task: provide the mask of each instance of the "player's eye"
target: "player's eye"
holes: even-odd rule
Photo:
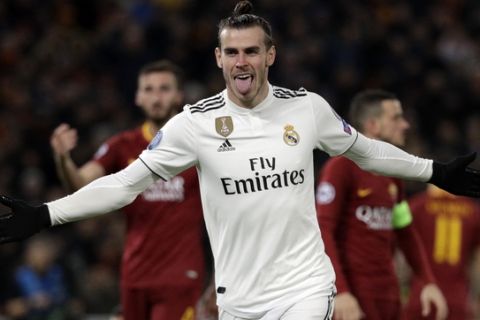
[[[172,91],[172,87],[170,86],[161,86],[160,88],[160,92],[167,92]]]
[[[259,53],[259,48],[247,48],[249,49],[245,50],[245,53],[248,55],[255,55]]]
[[[228,49],[228,48],[224,50],[224,53],[228,56],[233,56],[237,54],[237,50],[233,49]]]

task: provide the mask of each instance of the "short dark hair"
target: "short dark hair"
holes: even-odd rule
[[[390,92],[378,89],[371,89],[362,91],[355,95],[350,105],[349,112],[349,123],[359,130],[362,131],[364,128],[365,121],[371,117],[377,117],[381,115],[382,111],[382,102],[386,100],[398,100],[397,96]]]
[[[146,75],[151,73],[162,72],[170,72],[175,76],[178,88],[181,89],[183,88],[183,83],[184,79],[183,76],[183,72],[181,68],[169,60],[164,59],[158,60],[147,64],[142,67],[139,72],[139,76]]]
[[[237,3],[233,11],[232,15],[226,18],[222,19],[218,25],[218,40],[219,46],[221,46],[220,35],[223,30],[227,28],[239,29],[243,29],[251,27],[257,26],[261,27],[265,34],[265,44],[267,48],[272,47],[274,43],[272,33],[272,29],[270,23],[263,18],[259,16],[255,15],[251,13],[253,6],[251,2],[247,0],[243,0]]]

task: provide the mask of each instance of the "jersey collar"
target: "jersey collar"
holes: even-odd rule
[[[151,124],[147,122],[146,122],[142,125],[141,129],[143,138],[148,142],[149,142],[153,139],[153,135],[151,129]]]

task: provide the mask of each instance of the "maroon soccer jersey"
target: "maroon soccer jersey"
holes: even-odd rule
[[[480,244],[480,214],[478,202],[470,198],[453,196],[431,185],[426,191],[415,196],[409,202],[414,217],[413,221],[414,227],[418,230],[427,251],[427,255],[440,288],[445,296],[449,306],[449,319],[468,319],[467,312],[467,301],[468,287],[467,276],[468,264],[475,250]],[[414,319],[419,318],[420,313],[419,296],[421,288],[421,281],[415,276],[412,282],[412,286],[407,309],[407,319]]]
[[[203,285],[205,271],[204,250],[202,245],[203,229],[203,220],[197,175],[194,167],[167,181],[159,180],[138,196],[134,202],[122,209],[126,216],[127,232],[123,257],[122,274],[123,286],[132,287],[144,287],[166,285],[190,286]],[[149,126],[145,124],[141,128],[121,133],[109,139],[95,154],[94,160],[103,166],[107,174],[123,169],[136,158],[147,146],[152,137]]]
[[[346,291],[350,291],[356,296],[379,298],[387,300],[399,300],[398,282],[394,271],[393,258],[396,236],[392,226],[392,207],[403,199],[403,190],[401,182],[397,179],[376,175],[362,170],[350,160],[344,157],[337,157],[328,160],[321,171],[316,196],[319,222],[327,253],[331,259],[337,276],[336,285],[339,293]]]

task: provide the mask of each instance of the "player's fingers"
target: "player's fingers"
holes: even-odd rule
[[[458,157],[455,161],[456,161],[458,166],[462,168],[465,168],[471,163],[475,160],[476,156],[476,152],[475,152],[470,153],[470,154]]]
[[[68,129],[68,131],[65,131],[60,133],[55,136],[52,136],[51,143],[51,145],[54,151],[59,154],[64,154],[72,150],[72,149],[76,147],[77,142],[78,138],[76,129]]]
[[[50,138],[50,142],[52,147],[54,148],[58,148],[59,144],[60,142],[61,144],[61,139],[65,132],[69,130],[69,125],[63,123],[57,127],[53,132]]]
[[[2,244],[14,241],[14,239],[12,237],[8,236],[0,236],[0,244]]]
[[[360,314],[359,319],[364,319],[366,316],[364,312],[362,311],[364,310],[360,310]]]
[[[11,198],[4,195],[0,195],[0,203],[2,203],[2,204],[11,208],[13,205],[13,199],[11,199]]]
[[[430,305],[430,301],[426,299],[422,299],[421,301],[422,307],[422,316],[428,316],[430,313],[431,306]]]
[[[0,215],[0,231],[1,231],[5,228],[4,227],[1,223],[7,221],[11,218],[12,218],[13,214],[12,213],[8,213],[6,214]]]
[[[59,141],[63,142],[76,141],[77,137],[77,130],[75,129],[70,129],[68,130],[63,132],[56,137]]]
[[[334,319],[337,320],[349,320],[347,319],[342,315],[344,314],[339,313],[341,314],[337,314]]]
[[[76,129],[69,128],[69,129],[63,131],[58,134],[57,137],[58,138],[63,140],[67,139],[71,139],[76,137],[77,133]]]
[[[480,170],[474,168],[468,167],[464,170],[467,172],[473,175],[474,176],[478,176],[480,174]]]
[[[69,130],[70,126],[69,125],[65,123],[62,123],[54,129],[53,135],[56,135],[61,134],[61,133],[66,131]]]
[[[56,140],[60,142],[61,143],[63,143],[74,140],[76,141],[77,137],[77,130],[67,125],[65,127],[59,128],[59,130],[52,135],[52,140]]]
[[[436,320],[443,320],[447,319],[448,313],[448,308],[445,301],[443,304],[440,300],[440,302],[436,303],[436,311],[437,309],[436,316]]]
[[[355,319],[355,320],[359,320],[364,318],[365,316],[362,310],[360,309],[359,308],[356,314]]]
[[[337,320],[349,320],[349,313],[345,306],[339,306],[335,305],[334,314],[334,319]]]
[[[342,316],[342,313],[336,310],[335,309],[333,316],[333,320],[344,320]]]
[[[75,129],[70,129],[66,134],[67,137],[72,141],[76,141],[77,137],[77,130]]]
[[[357,309],[353,308],[354,309],[344,309],[340,310],[334,314],[334,319],[337,320],[358,320],[362,318],[361,313],[359,313]]]

